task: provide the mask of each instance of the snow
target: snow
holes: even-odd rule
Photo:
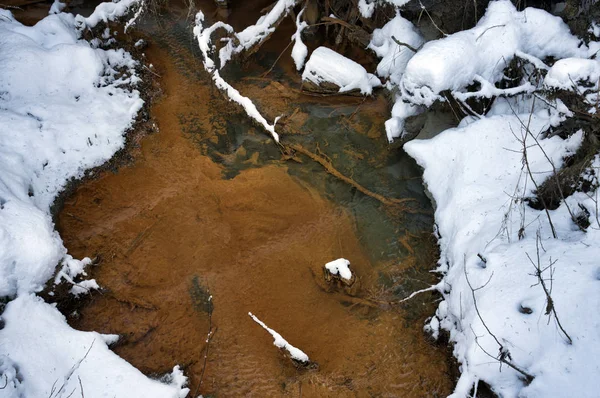
[[[377,75],[387,80],[386,86],[396,92],[408,63],[415,54],[413,50],[417,50],[423,45],[424,40],[417,28],[409,21],[403,18],[399,13],[380,29],[375,29],[370,42],[368,48],[374,51],[381,60],[377,68]],[[401,96],[397,94],[390,119],[385,122],[386,134],[389,142],[393,142],[395,138],[402,137],[403,133],[404,121],[407,117],[416,115],[422,111],[420,106],[412,104]],[[396,40],[413,48],[398,44]]]
[[[554,239],[545,213],[531,208],[518,198],[531,197],[535,188],[522,162],[522,139],[526,142],[528,162],[538,184],[551,176],[552,166],[535,142],[534,136],[557,168],[561,166],[564,158],[575,151],[582,142],[582,131],[565,140],[556,136],[542,139],[540,134],[567,116],[569,112],[559,103],[555,110],[538,100],[529,125],[530,135],[523,127],[522,121],[528,121],[532,102],[521,97],[520,101],[499,99],[489,115],[480,119],[466,118],[458,128],[448,130],[431,139],[411,141],[403,147],[424,169],[424,180],[435,201],[435,219],[439,229],[441,255],[438,271],[444,275],[439,289],[444,298],[427,328],[436,337],[441,329],[449,331],[455,355],[461,365],[461,376],[452,397],[466,397],[479,379],[487,382],[495,392],[505,397],[595,396],[600,366],[596,358],[600,355],[600,339],[597,332],[600,322],[597,309],[600,304],[596,259],[600,254],[600,225],[593,214],[590,219],[594,224],[582,233],[573,222],[564,203],[550,213],[558,238]],[[539,233],[540,264],[544,268],[554,261],[552,297],[561,323],[574,341],[572,345],[558,327],[554,317],[545,314],[546,296],[535,275],[535,269],[527,255],[535,261]],[[535,378],[530,385],[523,383],[520,374],[487,355],[483,350],[496,357],[500,348],[489,332],[490,330],[510,353],[512,362]],[[571,209],[579,209],[579,203],[594,214],[596,191],[590,194],[576,193],[566,200]],[[531,307],[532,314],[520,313],[520,306]],[[475,289],[476,309],[469,284]],[[594,167],[599,170],[600,162],[596,159]],[[549,268],[543,277],[551,278]]]
[[[548,87],[569,90],[576,90],[578,82],[588,82],[597,87],[598,80],[600,79],[600,62],[596,60],[579,58],[566,58],[557,61],[549,70],[545,79],[545,83]]]
[[[339,259],[329,262],[325,264],[325,268],[333,275],[338,275],[342,278],[348,280],[352,280],[352,273],[350,269],[350,261],[343,258],[339,258]]]
[[[229,99],[241,105],[249,117],[250,117],[259,123],[266,130],[270,133],[275,141],[279,143],[279,136],[275,131],[275,125],[278,119],[277,117],[273,124],[269,124],[266,120],[260,113],[254,104],[249,98],[242,95],[222,78],[216,69],[213,73],[213,80],[218,88],[224,91]]]
[[[103,2],[98,5],[90,16],[86,18],[79,15],[76,18],[78,26],[81,29],[87,28],[90,29],[95,27],[102,22],[115,21],[125,15],[131,10],[136,7],[138,8],[133,18],[125,24],[125,32],[129,26],[131,26],[140,15],[145,4],[143,0],[117,0],[113,2]]]
[[[66,250],[54,229],[48,208],[69,179],[82,177],[85,170],[102,164],[124,145],[123,134],[143,104],[137,92],[123,87],[135,80],[135,62],[122,50],[104,50],[91,48],[89,44],[79,40],[72,15],[62,14],[49,16],[33,27],[26,27],[15,21],[7,11],[1,11],[4,18],[0,19],[0,67],[3,72],[0,78],[0,196],[2,203],[0,214],[0,239],[3,248],[0,252],[0,295],[7,296],[41,290],[42,286],[52,275],[56,266],[66,255]],[[81,268],[67,274],[72,278],[82,272]],[[125,70],[125,74],[117,79],[118,70]]]
[[[362,17],[367,18],[371,18],[373,15],[376,6],[379,6],[387,3],[392,5],[398,8],[403,6],[411,0],[358,0],[358,8],[360,13]]]
[[[381,86],[381,81],[374,75],[369,73],[359,64],[326,47],[319,47],[314,50],[306,64],[305,69],[302,75],[302,80],[311,82],[318,85],[324,82],[332,83],[338,86],[341,94],[355,89],[359,89],[362,94],[370,95],[375,87]]]
[[[305,21],[299,21],[305,9],[303,8],[298,15],[296,19],[296,25],[297,29],[292,38],[294,44],[291,54],[296,66],[296,68],[299,72],[303,67],[308,54],[308,50],[307,46],[303,43],[302,38],[302,31],[309,26]]]
[[[374,51],[381,60],[377,67],[377,75],[384,78],[389,78],[395,85],[399,84],[407,64],[415,53],[412,49],[396,43],[393,38],[395,38],[400,42],[407,44],[415,49],[419,49],[424,44],[424,39],[412,23],[398,14],[381,28],[374,30],[368,48]]]
[[[561,19],[538,9],[528,8],[519,12],[509,0],[491,1],[485,14],[475,27],[425,44],[422,49],[409,60],[402,78],[401,85],[404,96],[414,103],[430,106],[434,102],[441,99],[439,93],[445,90],[459,92],[476,80],[488,88],[501,79],[505,68],[519,52],[531,58],[542,59],[549,56],[560,58],[578,56],[587,56],[588,50],[585,46],[579,47],[580,40],[571,34],[568,28]],[[499,94],[482,92],[479,96],[489,96]]]
[[[195,25],[193,32],[198,41],[199,47],[203,55],[203,63],[205,70],[211,74],[216,86],[225,93],[229,100],[237,103],[242,106],[248,116],[254,120],[270,133],[275,142],[279,143],[279,136],[274,129],[278,118],[274,120],[273,124],[269,124],[249,98],[244,96],[236,89],[221,77],[219,71],[216,69],[215,64],[210,55],[215,48],[211,41],[211,36],[217,29],[221,28],[233,33],[233,29],[231,26],[221,22],[216,23],[207,28],[203,27],[205,15],[201,11],[197,13],[195,20]],[[225,65],[223,59],[221,65]]]
[[[288,352],[292,359],[305,363],[309,363],[309,357],[304,352],[288,343],[281,335],[269,327],[254,315],[250,311],[248,314],[253,320],[270,333],[274,340],[273,344],[277,347],[284,350]]]
[[[88,258],[78,260],[69,255],[52,221],[49,208],[58,194],[71,179],[83,177],[85,170],[103,164],[125,145],[124,133],[130,128],[143,103],[134,87],[139,80],[135,73],[136,63],[125,50],[105,50],[97,47],[113,39],[107,34],[91,43],[80,39],[81,18],[62,13],[50,15],[31,28],[16,21],[9,11],[0,10],[0,155],[0,296],[9,300],[1,315],[3,326],[0,330],[0,373],[6,376],[7,387],[0,389],[0,397],[49,397],[56,381],[54,396],[67,396],[76,388],[76,396],[96,397],[105,396],[182,397],[187,394],[180,369],[174,369],[173,381],[163,383],[149,379],[107,348],[117,337],[73,330],[56,308],[35,296],[55,274],[54,282],[72,283],[71,292],[76,296],[98,288],[95,280],[75,281],[76,276],[85,276],[85,267],[92,261]],[[102,3],[93,15],[102,15],[111,20],[126,9],[116,3]],[[82,360],[89,348],[89,355]]]

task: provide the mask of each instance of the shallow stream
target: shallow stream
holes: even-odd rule
[[[105,290],[95,295],[70,322],[75,328],[123,335],[114,351],[148,375],[165,374],[176,364],[183,365],[194,392],[203,373],[200,391],[205,396],[369,396],[432,397],[448,395],[453,385],[447,348],[428,343],[422,329],[425,318],[434,312],[437,297],[427,292],[400,306],[394,302],[435,282],[436,244],[431,235],[434,214],[422,186],[420,169],[403,151],[388,147],[383,126],[390,109],[382,93],[370,98],[313,97],[301,93],[299,79],[287,50],[267,75],[294,30],[287,20],[255,56],[224,74],[231,84],[253,99],[268,120],[284,114],[279,128],[284,143],[301,147],[356,183],[353,187],[303,152],[286,155],[232,103],[226,101],[203,70],[185,8],[171,7],[169,14],[146,18],[139,30],[149,44],[145,52],[161,85],[162,95],[149,110],[161,131],[144,138],[134,164],[81,185],[60,212],[58,227],[69,251],[76,257],[97,256],[100,260],[90,273]],[[250,311],[317,362],[319,369],[298,369],[273,346],[271,336],[248,317]],[[348,258],[359,279],[350,289],[325,282],[323,264],[340,257]],[[256,19],[262,6],[253,4],[234,9],[228,20],[237,28]],[[401,206],[387,204],[356,189],[357,184],[385,198],[412,199]],[[207,15],[215,17],[211,2],[200,3]],[[207,349],[209,322],[215,332]],[[212,308],[205,304],[212,294]]]

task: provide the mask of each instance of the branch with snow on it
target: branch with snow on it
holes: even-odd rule
[[[272,336],[274,340],[273,344],[277,347],[287,352],[292,360],[293,361],[300,364],[305,366],[311,363],[307,354],[292,345],[286,340],[278,333],[272,329],[271,329],[263,322],[250,312],[247,314],[258,324],[268,332]]]
[[[218,22],[206,28],[203,27],[205,15],[200,11],[196,16],[193,32],[196,38],[203,57],[203,64],[206,71],[211,74],[212,79],[217,87],[224,92],[228,99],[242,106],[247,115],[255,121],[271,134],[276,143],[279,143],[279,136],[274,129],[279,117],[271,124],[267,121],[258,110],[250,98],[244,96],[224,79],[221,76],[211,56],[215,52],[216,48],[211,40],[211,36],[217,29],[223,29],[230,33],[234,32],[233,28],[229,25],[222,22]],[[228,58],[221,57],[220,61],[221,67],[227,62]],[[220,52],[221,56],[224,53]]]

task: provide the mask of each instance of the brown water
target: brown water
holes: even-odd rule
[[[273,39],[245,68],[228,72],[241,92],[252,97],[269,120],[282,113],[288,115],[281,127],[285,141],[331,160],[337,171],[367,189],[387,198],[415,198],[409,213],[365,195],[301,153],[289,161],[262,131],[252,126],[240,111],[221,97],[204,74],[184,20],[184,9],[174,13],[146,23],[141,29],[151,34],[147,56],[159,75],[163,96],[150,110],[161,131],[144,139],[134,164],[82,185],[66,203],[57,223],[62,237],[74,257],[97,256],[102,260],[89,272],[104,288],[70,322],[75,328],[123,335],[122,341],[113,350],[148,375],[166,374],[176,364],[183,365],[193,392],[205,370],[200,392],[206,396],[370,396],[427,397],[446,396],[452,388],[447,350],[428,343],[421,329],[426,316],[434,312],[436,298],[426,293],[403,306],[389,304],[434,281],[428,272],[435,264],[435,245],[430,236],[431,212],[420,184],[418,167],[403,153],[388,150],[382,130],[388,108],[385,99],[323,99],[301,95],[289,56],[285,56],[267,78],[260,78],[286,44]],[[319,363],[318,369],[298,369],[273,346],[271,336],[248,317],[250,311]],[[359,280],[348,290],[325,283],[322,265],[341,256],[350,260]],[[205,299],[212,294],[212,324],[214,332],[204,367],[209,317]],[[292,26],[281,26],[285,38]]]

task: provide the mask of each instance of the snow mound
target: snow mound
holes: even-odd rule
[[[351,280],[353,275],[350,269],[350,261],[343,258],[341,258],[336,260],[329,262],[325,264],[325,268],[333,275],[338,275],[342,278],[347,280]]]
[[[439,228],[441,256],[438,269],[443,275],[440,291],[444,299],[426,328],[436,337],[442,328],[447,330],[454,345],[454,354],[461,364],[461,376],[452,397],[467,397],[480,379],[486,382],[502,397],[561,397],[566,396],[591,397],[597,394],[597,376],[599,372],[600,338],[597,331],[600,326],[597,258],[600,254],[600,224],[592,225],[584,233],[573,222],[568,210],[587,209],[591,214],[590,221],[597,220],[596,192],[573,194],[555,210],[549,211],[558,238],[554,239],[547,215],[526,205],[524,199],[532,196],[535,188],[531,175],[538,185],[552,176],[552,162],[559,169],[565,157],[574,153],[581,143],[583,135],[581,131],[564,140],[556,136],[542,139],[544,131],[570,114],[559,101],[554,108],[538,101],[530,120],[531,100],[498,99],[489,116],[474,121],[468,118],[457,128],[448,130],[431,139],[411,141],[404,148],[424,169],[424,180],[436,203],[435,218]],[[536,275],[537,253],[543,276],[552,285],[551,294],[561,324],[569,336],[562,332],[553,313],[548,314],[546,296]],[[534,379],[530,384],[525,383],[523,373],[498,362],[501,355]],[[521,151],[525,145],[531,174],[527,172]],[[594,169],[599,172],[600,163],[596,158]]]
[[[302,75],[302,80],[311,82],[317,85],[324,83],[330,83],[339,87],[339,92],[344,93],[358,88],[362,94],[370,95],[375,87],[381,86],[381,81],[374,75],[369,73],[359,64],[326,47],[319,47],[314,50],[306,64],[305,69]]]
[[[486,88],[490,88],[503,77],[503,71],[515,56],[538,60],[550,56],[557,58],[580,56],[587,57],[588,49],[584,46],[579,47],[580,40],[571,34],[566,24],[559,18],[539,9],[529,8],[519,12],[509,0],[491,1],[485,14],[474,28],[456,33],[441,39],[429,42],[408,62],[401,83],[402,93],[414,103],[429,106],[440,98],[438,93],[447,90],[459,92],[476,80]],[[480,92],[480,96],[498,95],[496,92]]]
[[[577,58],[566,58],[557,61],[549,70],[544,81],[545,85],[551,88],[570,90],[578,89],[578,83],[582,82],[587,83],[597,87],[598,80],[600,79],[600,62],[597,60]]]
[[[415,53],[413,49],[417,50],[424,44],[424,39],[412,23],[399,14],[379,29],[375,29],[370,42],[368,48],[373,50],[381,60],[377,67],[377,75],[384,78],[388,78],[395,85],[399,84],[408,62],[412,58]],[[396,40],[407,45],[398,44]]]

